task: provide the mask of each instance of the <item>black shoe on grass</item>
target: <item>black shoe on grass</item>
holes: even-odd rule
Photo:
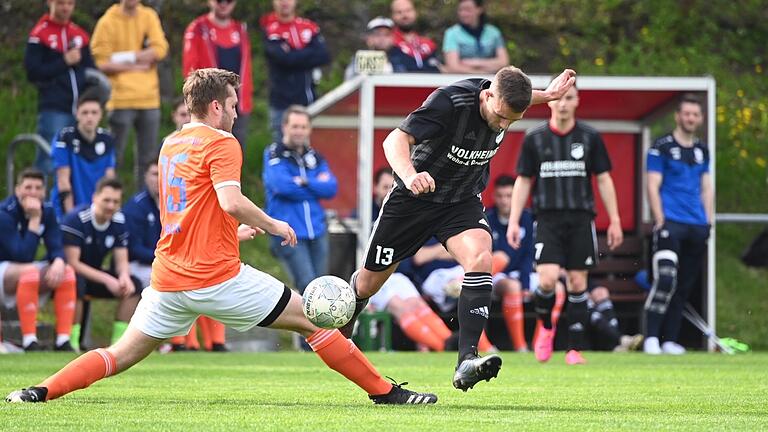
[[[8,395],[5,400],[10,403],[30,403],[45,402],[48,391],[47,387],[30,387],[19,390],[13,392]]]
[[[488,381],[492,378],[496,378],[501,367],[502,361],[498,355],[492,354],[484,357],[480,357],[475,354],[464,359],[457,367],[453,379],[453,386],[465,392],[469,389],[473,388],[475,384],[483,380]]]
[[[405,382],[401,384],[397,384],[393,382],[393,386],[389,393],[381,395],[369,395],[369,398],[376,404],[391,404],[395,405],[418,404],[435,404],[438,399],[436,395],[429,393],[419,393],[404,388],[401,386],[409,384]]]

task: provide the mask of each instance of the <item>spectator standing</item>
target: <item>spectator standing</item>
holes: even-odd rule
[[[395,50],[392,32],[394,25],[391,19],[383,17],[376,17],[368,22],[364,36],[367,50],[381,51],[387,56],[387,60],[381,72],[385,74],[394,72],[395,70],[390,58]],[[355,55],[345,70],[345,80],[353,79],[358,73],[357,55]],[[399,73],[404,70],[398,70]]]
[[[262,17],[259,22],[264,35],[265,53],[269,69],[270,86],[269,107],[270,124],[274,142],[281,142],[283,112],[292,104],[307,106],[316,100],[315,84],[320,75],[319,67],[329,63],[331,59],[330,54],[317,24],[308,19],[296,16],[296,0],[273,0],[274,11]]]
[[[251,47],[246,24],[231,18],[237,3],[235,0],[208,0],[210,12],[198,17],[187,26],[184,36],[184,46],[182,56],[182,73],[186,78],[192,70],[214,67],[237,73],[242,78],[242,85],[238,92],[238,113],[232,132],[239,142],[242,148],[245,149],[250,114],[252,107],[252,99],[253,87]]]
[[[526,208],[521,215],[521,247],[515,250],[508,244],[506,237],[512,200],[512,194],[515,181],[513,177],[503,175],[497,178],[494,183],[494,207],[486,211],[486,217],[492,232],[493,246],[493,253],[492,272],[494,293],[502,298],[502,313],[515,350],[526,353],[528,349],[524,333],[523,308],[523,291],[529,292],[531,283],[531,274],[533,270],[534,246],[533,216]]]
[[[6,305],[16,305],[18,312],[22,335],[22,346],[27,351],[36,351],[41,349],[36,336],[36,321],[40,296],[54,291],[54,310],[56,317],[56,331],[55,350],[60,351],[72,351],[70,336],[75,310],[76,291],[74,270],[65,264],[61,232],[52,207],[44,203],[45,193],[44,174],[37,169],[27,168],[19,174],[14,193],[0,203],[0,301],[4,301]],[[47,264],[34,261],[41,240],[45,243]]]
[[[439,72],[440,63],[437,57],[437,45],[432,39],[420,35],[416,32],[417,12],[411,0],[394,0],[391,4],[392,19],[395,25],[394,35],[394,43],[399,52],[393,54],[391,59],[393,63],[403,64],[406,72],[426,72],[435,73]]]
[[[114,177],[116,165],[114,139],[108,131],[98,127],[102,117],[102,108],[97,95],[85,93],[78,102],[76,126],[63,128],[58,134],[53,146],[52,153],[56,178],[52,192],[52,201],[58,219],[77,206],[90,203],[97,182],[103,177]]]
[[[134,154],[134,178],[138,181],[148,165],[157,158],[159,152],[160,98],[159,79],[157,69],[157,63],[167,56],[168,46],[158,15],[152,8],[143,6],[140,0],[120,0],[119,4],[112,5],[98,21],[95,27],[91,44],[93,55],[97,65],[110,79],[112,86],[112,96],[107,105],[109,112],[109,125],[115,137],[117,162],[122,163],[130,130],[135,129],[136,147]]]
[[[601,136],[596,130],[576,120],[575,112],[579,104],[578,92],[574,85],[560,100],[549,102],[551,117],[548,123],[531,129],[526,133],[517,166],[518,176],[514,186],[507,237],[509,243],[514,249],[521,246],[522,232],[520,221],[522,212],[532,188],[534,211],[537,217],[535,252],[539,287],[534,293],[534,304],[540,323],[534,343],[534,351],[538,360],[544,363],[551,358],[555,331],[552,314],[556,299],[555,292],[561,269],[566,269],[568,277],[568,350],[564,361],[570,365],[587,363],[580,352],[586,349],[585,332],[589,321],[587,285],[588,270],[597,264],[598,256],[594,219],[595,215],[591,176],[596,176],[598,188],[610,220],[607,232],[608,245],[612,250],[620,245],[623,239],[615,189],[610,175],[611,163]]]
[[[285,111],[283,119],[283,142],[275,142],[264,150],[264,162],[263,181],[266,192],[266,211],[269,216],[287,221],[295,231],[299,243],[293,248],[281,246],[282,239],[277,236],[271,236],[271,251],[281,262],[291,276],[297,289],[302,293],[309,282],[315,278],[327,272],[328,248],[328,241],[324,210],[319,200],[333,198],[337,191],[337,181],[326,160],[310,146],[311,123],[309,114],[303,106],[293,105]]]
[[[96,68],[90,50],[88,33],[70,20],[75,7],[75,0],[47,0],[49,12],[41,17],[30,33],[24,56],[24,65],[27,77],[38,89],[38,104],[37,133],[49,144],[61,129],[75,124],[76,105],[80,94],[86,86],[86,68]],[[48,175],[52,172],[51,158],[38,148],[34,165]]]
[[[679,103],[675,115],[676,128],[670,133],[658,139],[648,151],[647,160],[647,188],[649,203],[655,223],[654,228],[652,266],[653,284],[645,305],[646,329],[644,351],[649,354],[684,354],[685,350],[677,341],[680,330],[683,308],[691,292],[699,281],[713,216],[713,193],[709,166],[710,156],[706,145],[695,136],[703,121],[702,103],[692,95],[685,95]],[[660,347],[660,339],[664,340]]]
[[[460,0],[457,7],[458,23],[445,30],[443,41],[443,52],[445,64],[442,71],[446,73],[487,74],[493,74],[503,67],[509,65],[509,56],[500,30],[495,26],[487,22],[487,18],[483,4],[483,0]]]
[[[113,341],[118,339],[124,333],[139,300],[142,287],[139,281],[131,277],[128,256],[129,233],[126,226],[124,214],[117,210],[121,207],[122,184],[115,178],[103,178],[97,183],[91,204],[77,207],[65,215],[61,224],[63,235],[64,251],[67,262],[74,268],[77,278],[78,302],[76,312],[76,318],[72,333],[72,345],[79,350],[83,340],[82,328],[83,316],[88,317],[88,310],[84,307],[91,298],[119,299],[112,335]],[[114,270],[102,270],[102,264],[111,252]]]

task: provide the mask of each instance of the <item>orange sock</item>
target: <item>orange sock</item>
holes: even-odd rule
[[[74,271],[71,267],[67,266],[65,270],[64,278],[56,289],[54,295],[54,308],[56,319],[56,330],[57,336],[62,335],[70,336],[74,319],[76,299],[76,279]]]
[[[559,288],[556,288],[555,297],[555,304],[552,311],[551,319],[553,327],[557,325],[566,297],[565,291]]]
[[[410,312],[401,316],[398,322],[405,335],[415,342],[425,345],[434,351],[444,351],[445,345],[445,339],[441,338],[434,334],[428,325],[419,319],[416,313]]]
[[[507,328],[512,340],[515,350],[519,350],[527,348],[524,332],[523,310],[522,299],[522,293],[518,291],[514,291],[504,295],[502,302],[502,311]]]
[[[170,343],[173,345],[181,345],[185,344],[185,336],[175,336],[170,339]]]
[[[485,352],[486,352],[490,351],[493,347],[492,343],[491,343],[486,334],[485,330],[484,329],[480,336],[478,343],[478,351]]]
[[[445,324],[441,318],[428,306],[425,303],[417,312],[417,316],[422,322],[426,323],[429,327],[440,339],[444,341],[450,337],[452,333],[450,329]]]
[[[346,338],[337,330],[330,330],[320,329],[307,338],[307,342],[321,359],[332,369],[338,372],[364,390],[370,395],[380,395],[388,393],[392,388],[392,384],[385,381],[374,367],[352,341]]]
[[[17,307],[22,335],[27,338],[36,336],[36,321],[39,299],[39,289],[40,281],[39,272],[36,268],[22,272],[19,278],[16,295],[17,303]]]
[[[225,336],[226,328],[224,324],[220,322],[210,318],[208,318],[210,324],[209,325],[211,340],[212,344],[225,344]],[[205,348],[210,349],[209,346]]]
[[[193,323],[191,327],[189,332],[186,337],[182,337],[182,344],[185,344],[187,349],[192,350],[200,350],[200,345],[198,341],[197,332],[197,325]],[[200,318],[198,318],[199,323]]]
[[[74,391],[85,388],[97,381],[112,375],[116,373],[116,360],[114,356],[105,349],[100,348],[86,353],[75,359],[58,372],[47,379],[38,386],[43,387],[47,387],[48,391],[46,400],[52,400]]]
[[[213,344],[212,337],[212,327],[211,322],[213,321],[209,318],[204,316],[200,316],[197,321],[198,327],[199,327],[203,342],[203,346],[206,350],[210,350]]]

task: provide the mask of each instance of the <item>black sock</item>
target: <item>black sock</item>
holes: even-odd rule
[[[545,292],[537,288],[534,292],[534,308],[538,319],[542,322],[544,329],[552,329],[552,324],[551,316],[555,303],[555,291]]]
[[[488,318],[491,297],[492,279],[490,273],[477,272],[465,273],[458,304],[459,336],[459,363],[468,356],[477,352],[477,344]]]
[[[567,313],[569,326],[568,331],[569,338],[568,345],[568,350],[583,350],[586,348],[585,337],[586,325],[589,318],[587,303],[588,296],[586,292],[579,293],[568,293],[568,308]]]
[[[610,300],[606,300],[594,306],[590,313],[590,321],[592,325],[600,334],[609,339],[612,345],[615,346],[620,343],[621,334],[618,326],[618,322],[616,316],[613,306]]]

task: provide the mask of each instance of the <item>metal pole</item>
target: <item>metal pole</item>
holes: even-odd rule
[[[710,160],[710,173],[712,184],[713,197],[717,196],[715,188],[716,182],[716,166],[715,162],[716,140],[716,83],[714,78],[710,76],[707,88],[707,119],[708,125],[707,130],[708,134],[707,139],[709,148]],[[708,282],[707,297],[707,321],[712,329],[716,328],[716,248],[716,224],[713,222],[711,236],[708,243],[708,255],[707,278]],[[715,343],[710,339],[708,342],[708,348],[710,352],[715,351],[716,347]],[[712,205],[716,208],[716,204]]]
[[[360,229],[357,235],[357,268],[361,267],[364,260],[364,255],[371,231],[372,214],[372,190],[374,130],[374,116],[375,88],[370,79],[366,78],[362,83],[360,90],[359,117],[358,172],[358,212],[360,223]]]

